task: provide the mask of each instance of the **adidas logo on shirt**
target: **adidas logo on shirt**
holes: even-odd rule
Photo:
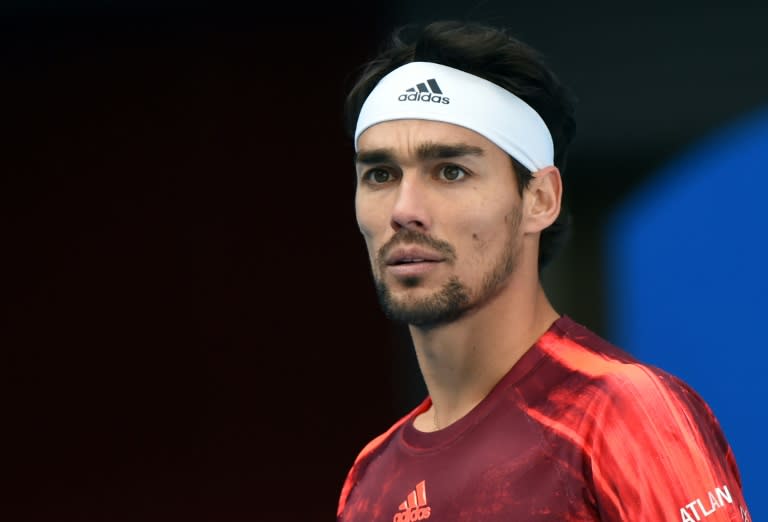
[[[418,101],[448,104],[450,103],[449,97],[443,96],[443,92],[434,78],[423,82],[419,83],[414,87],[407,89],[405,93],[400,95],[398,98],[399,101]]]
[[[418,483],[413,491],[407,496],[406,500],[399,505],[398,510],[393,517],[393,522],[414,522],[428,519],[431,515],[431,509],[427,505],[426,487],[424,479]]]

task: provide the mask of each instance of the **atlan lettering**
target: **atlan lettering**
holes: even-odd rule
[[[708,492],[705,501],[700,498],[695,499],[680,509],[681,522],[696,522],[708,517],[717,510],[726,506],[726,504],[732,504],[733,500],[731,494],[726,485],[718,487],[713,490]]]

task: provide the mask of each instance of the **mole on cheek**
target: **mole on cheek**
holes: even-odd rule
[[[474,240],[479,240],[478,235],[475,233],[473,233],[472,236]]]

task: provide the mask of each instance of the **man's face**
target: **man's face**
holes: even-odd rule
[[[374,125],[360,136],[356,167],[357,173],[356,214],[358,223],[367,245],[374,278],[383,308],[391,318],[419,326],[431,326],[451,321],[480,306],[500,291],[515,268],[522,241],[520,229],[521,203],[516,180],[509,156],[486,138],[475,132],[452,124],[421,120],[397,120]]]

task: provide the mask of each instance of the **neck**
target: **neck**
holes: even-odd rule
[[[433,406],[416,420],[416,427],[424,432],[442,429],[465,415],[480,402],[559,316],[547,298],[539,282],[535,280],[532,284],[510,282],[500,293],[481,307],[448,324],[427,329],[411,326],[410,330],[422,374]]]

